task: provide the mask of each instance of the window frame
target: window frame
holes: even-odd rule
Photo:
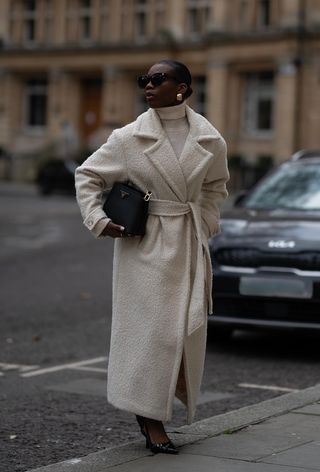
[[[209,25],[212,24],[212,6],[210,0],[185,0],[186,22],[185,26],[187,35],[191,35],[191,38],[195,39],[209,31]],[[198,22],[197,28],[191,28],[191,20],[190,15],[193,10],[195,17],[195,22]]]
[[[22,15],[22,42],[26,45],[30,45],[30,46],[34,45],[37,41],[37,27],[39,19],[39,13],[37,8],[37,4],[36,0],[32,0],[34,1],[34,9],[30,10],[27,9],[27,5],[26,1],[23,2],[21,11]],[[27,25],[28,25],[30,21],[32,21],[34,30],[34,36],[33,38],[29,38],[27,32]]]
[[[24,83],[24,90],[23,97],[24,95],[23,118],[23,125],[24,129],[34,132],[42,132],[47,129],[48,123],[48,108],[49,104],[48,101],[49,97],[48,92],[48,80],[45,78],[27,78]],[[45,96],[45,109],[43,115],[44,119],[42,124],[32,124],[30,119],[31,101],[32,96]],[[30,82],[36,82],[33,84]]]
[[[241,132],[247,137],[269,139],[273,137],[275,132],[275,71],[269,70],[252,71],[244,73],[244,80],[242,108]],[[270,128],[259,128],[259,104],[264,100],[270,100],[271,105],[270,118]],[[264,82],[263,78],[263,74],[270,74],[270,83]]]

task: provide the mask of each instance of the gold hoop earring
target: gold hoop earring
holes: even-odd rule
[[[177,101],[182,101],[183,99],[183,97],[181,93],[178,93],[176,97]]]

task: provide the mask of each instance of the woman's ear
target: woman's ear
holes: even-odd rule
[[[180,83],[178,86],[178,88],[177,93],[181,93],[184,96],[188,88],[187,84],[183,83]]]

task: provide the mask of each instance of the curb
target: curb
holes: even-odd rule
[[[227,413],[212,417],[196,422],[191,425],[181,427],[175,430],[169,431],[172,438],[177,446],[182,446],[194,443],[201,440],[227,432],[230,433],[250,425],[262,422],[272,417],[279,416],[293,410],[320,400],[320,383],[315,386],[296,392],[286,394],[252,405],[241,408]],[[76,458],[50,465],[30,470],[27,472],[70,472],[70,470],[77,472],[101,472],[111,467],[138,459],[151,455],[142,447],[141,440],[100,451],[80,458]]]

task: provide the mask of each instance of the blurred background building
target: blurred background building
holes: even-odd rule
[[[67,158],[84,155],[104,142],[112,129],[132,121],[146,106],[141,92],[136,87],[136,76],[147,71],[150,65],[163,58],[170,58],[187,63],[192,73],[194,94],[189,100],[190,105],[203,114],[220,130],[227,140],[231,168],[254,167],[259,173],[272,164],[288,158],[298,148],[320,148],[320,0],[0,0],[0,155],[0,178],[32,179],[38,162],[52,156]]]

